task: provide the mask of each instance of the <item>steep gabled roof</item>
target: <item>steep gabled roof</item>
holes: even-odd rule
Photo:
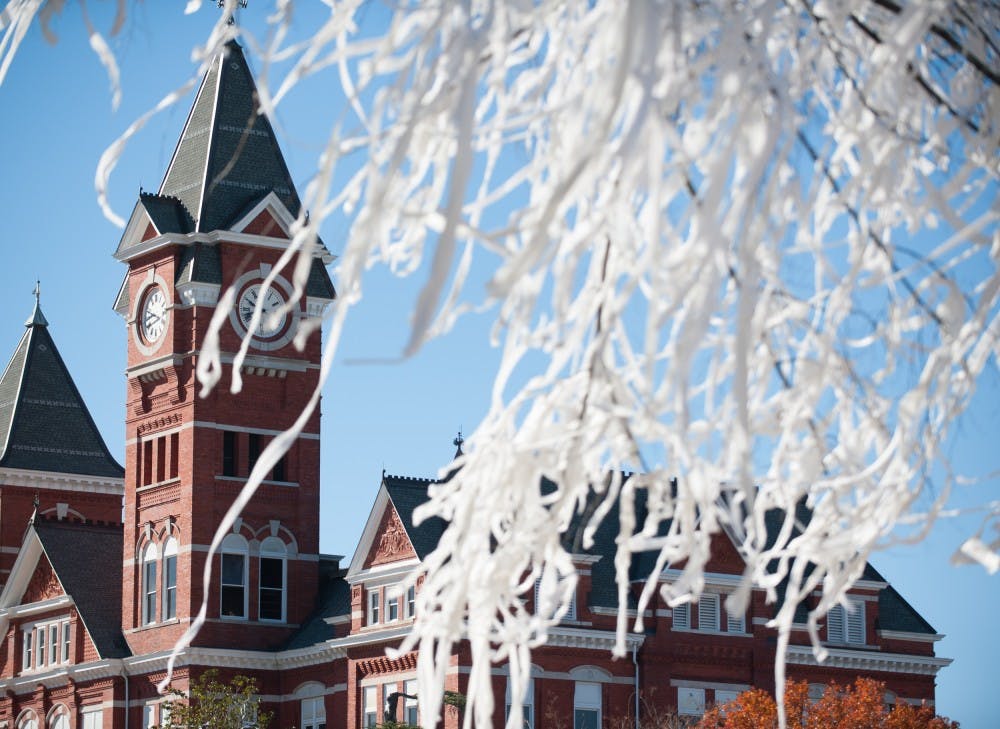
[[[122,583],[122,545],[123,533],[121,525],[109,525],[37,519],[32,527],[66,594],[72,598],[83,622],[99,654],[102,659],[128,657],[131,652],[121,630]]]
[[[240,213],[270,191],[274,192],[293,216],[300,214],[300,202],[269,120],[259,110],[256,86],[241,48],[235,41],[230,41],[213,60],[203,81],[158,194],[178,198],[194,221],[195,231],[204,232],[226,229]]]
[[[433,517],[422,522],[419,526],[415,525],[413,515],[416,508],[428,500],[428,487],[437,482],[433,480],[389,475],[384,475],[383,484],[419,559],[423,559],[435,549],[446,527],[446,523],[438,517]]]
[[[67,473],[114,478],[122,478],[124,470],[111,455],[49,333],[47,323],[36,301],[36,307],[14,354],[0,380],[0,467]]]
[[[303,624],[300,630],[296,632],[285,647],[286,650],[294,650],[320,644],[336,637],[335,622],[349,621],[351,609],[350,585],[346,581],[339,567],[339,557],[325,555],[321,555],[319,566],[320,593],[317,603],[318,607]]]

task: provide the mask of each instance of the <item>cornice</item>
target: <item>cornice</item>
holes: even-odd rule
[[[905,631],[879,630],[876,632],[880,637],[895,640],[900,640],[916,642],[924,642],[931,643],[939,641],[946,636],[939,634],[918,633]]]
[[[68,595],[63,594],[57,597],[32,603],[17,605],[6,609],[0,610],[0,620],[5,620],[30,617],[63,608],[69,608],[75,605],[73,599]]]
[[[114,253],[116,259],[122,262],[126,262],[154,251],[174,245],[188,246],[197,243],[215,245],[221,242],[241,244],[256,247],[283,251],[289,248],[291,241],[286,238],[279,238],[224,230],[222,231],[184,233],[165,233],[127,247],[124,251]],[[333,258],[328,254],[324,257],[323,250],[318,248],[312,255],[327,264],[332,263]]]
[[[45,489],[106,494],[124,495],[124,477],[117,478],[56,472],[9,468],[0,468],[0,484],[8,486],[16,486],[36,489],[41,488]]]
[[[557,627],[548,630],[545,647],[560,647],[604,650],[609,651],[613,650],[617,643],[617,634],[613,631],[604,631],[598,630]],[[626,649],[639,648],[643,644],[645,636],[637,634],[626,634],[625,639]]]
[[[940,669],[951,664],[954,659],[931,656],[919,656],[894,653],[872,652],[844,649],[828,648],[826,660],[821,663],[816,659],[811,646],[788,646],[786,659],[789,664],[820,666],[827,668],[841,668],[857,670],[888,672],[935,676]]]

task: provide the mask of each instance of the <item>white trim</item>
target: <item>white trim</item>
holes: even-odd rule
[[[697,688],[715,690],[721,690],[742,692],[750,690],[753,687],[749,684],[742,684],[693,680],[677,679],[670,679],[670,686],[676,688]]]
[[[124,496],[124,477],[115,478],[56,472],[44,472],[31,470],[11,468],[0,468],[0,481],[7,486],[15,486],[34,489],[43,489],[101,494],[111,494]]]
[[[121,262],[126,262],[148,253],[176,245],[187,246],[197,243],[214,244],[221,242],[236,243],[248,246],[283,251],[289,249],[291,241],[285,238],[279,238],[221,230],[211,232],[173,233],[168,232],[143,242],[138,242],[114,253],[114,257]],[[324,265],[329,265],[336,258],[317,243],[313,257],[323,261]]]
[[[735,589],[741,585],[743,581],[742,576],[730,574],[705,572],[704,575],[704,586],[718,589],[709,592],[715,592],[718,594],[724,594]],[[675,568],[666,568],[661,572],[660,577],[670,582],[674,582],[682,576],[683,571]],[[721,592],[717,591],[721,588]]]
[[[377,566],[363,570],[354,575],[349,575],[345,578],[350,585],[362,583],[367,587],[384,587],[399,582],[409,576],[412,572],[414,567],[419,566],[420,562],[418,558],[408,558],[408,559]]]
[[[380,483],[379,488],[364,527],[362,534],[358,542],[345,576],[346,581],[352,586],[365,577],[370,570],[364,570],[363,565],[374,543],[374,539],[387,504],[392,504],[383,480]]]
[[[936,634],[916,633],[904,631],[881,630],[877,630],[877,635],[883,638],[916,642],[922,642],[933,643],[939,641],[946,636],[943,634]]]
[[[214,306],[218,303],[219,295],[221,291],[221,285],[209,283],[190,281],[175,286],[175,290],[182,302],[175,305],[175,309],[187,309],[198,306]]]
[[[57,597],[41,601],[14,606],[0,610],[0,619],[20,619],[63,608],[69,608],[74,606],[76,602],[68,595],[64,594]]]
[[[243,433],[249,433],[274,437],[282,434],[287,431],[270,429],[252,428],[208,421],[195,421],[184,423],[176,427],[159,431],[149,431],[150,435],[161,436],[183,431],[195,427],[220,431],[229,431]],[[320,433],[299,433],[297,438],[303,440],[320,440]],[[143,436],[126,439],[125,446],[131,446],[142,441],[148,434],[144,432]],[[233,478],[239,480],[247,480],[241,477],[222,477],[226,478]],[[279,484],[294,483],[298,482],[275,482],[269,482]],[[4,477],[4,471],[0,468],[0,478]],[[123,479],[117,480],[123,484]],[[122,495],[125,487],[122,487]]]
[[[233,232],[240,233],[262,213],[266,210],[270,210],[273,217],[288,238],[292,238],[291,228],[296,219],[287,208],[273,190],[262,199],[242,218],[234,223],[229,230]]]
[[[880,671],[921,675],[936,675],[940,669],[951,664],[954,659],[929,656],[918,656],[903,654],[876,652],[838,648],[826,648],[827,657],[821,664],[816,658],[811,646],[789,645],[786,654],[786,659],[789,664],[820,666],[827,668],[842,668],[855,670]]]
[[[617,635],[615,631],[609,631],[562,627],[555,627],[548,630],[548,638],[545,644],[548,647],[562,647],[584,649],[595,649],[609,651],[613,650],[617,642]],[[625,644],[626,650],[639,647],[644,643],[645,635],[630,633],[625,636]]]

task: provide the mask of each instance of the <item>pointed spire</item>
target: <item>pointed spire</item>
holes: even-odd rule
[[[459,430],[457,436],[453,441],[453,443],[456,447],[456,452],[454,458],[456,459],[464,455],[463,451],[462,446],[465,441],[462,435],[461,429]]]
[[[229,41],[213,60],[203,80],[158,194],[179,199],[194,221],[196,232],[209,232],[225,229],[273,190],[292,216],[299,215],[301,204],[269,119],[259,109],[257,88],[242,49],[236,41]]]
[[[32,314],[25,323],[25,327],[43,326],[47,327],[48,323],[41,311],[40,306],[40,281],[36,281],[36,285],[34,290],[35,302],[34,308]]]

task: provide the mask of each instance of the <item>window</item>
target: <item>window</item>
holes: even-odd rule
[[[245,539],[235,534],[229,534],[223,541],[221,548],[221,576],[220,615],[225,618],[247,618],[247,559],[248,547]]]
[[[378,720],[377,686],[368,686],[363,688],[363,719],[362,726],[366,729],[376,727]]]
[[[56,620],[27,624],[22,627],[22,672],[68,663],[70,656],[70,625],[68,616]]]
[[[601,729],[601,687],[600,683],[576,682],[574,693],[574,729]]]
[[[177,598],[177,540],[171,536],[165,544],[163,552],[163,591],[162,620],[166,621],[176,618]]]
[[[153,703],[148,703],[143,706],[143,716],[142,729],[154,729],[158,726],[157,713],[158,704]]]
[[[259,434],[251,433],[248,437],[248,468],[251,472],[258,460],[261,452],[261,438]]]
[[[33,666],[33,630],[30,628],[24,631],[22,641],[22,670],[30,670]]]
[[[727,613],[727,631],[731,633],[745,633],[746,631],[745,615],[741,613],[735,616]]]
[[[167,468],[167,452],[166,448],[167,442],[165,437],[160,437],[156,439],[156,481],[159,482],[166,480]]]
[[[222,475],[227,476],[237,476],[237,433],[230,431],[225,431],[223,434],[223,454]]]
[[[47,725],[49,729],[70,729],[69,712],[63,704],[58,704],[49,714]]]
[[[851,609],[847,610],[841,605],[834,606],[827,615],[827,623],[828,641],[832,643],[859,644],[865,644],[865,606],[862,600],[847,598]]]
[[[380,617],[380,592],[376,589],[369,591],[369,602],[368,621],[369,625],[374,625],[379,623]]]
[[[417,680],[409,680],[404,683],[404,693],[406,694],[404,708],[404,722],[412,726],[417,726],[419,722],[417,692]]]
[[[155,544],[150,543],[144,548],[142,560],[142,592],[143,596],[141,621],[143,625],[153,624],[156,620],[157,586],[156,578],[157,570],[158,549]]]
[[[170,456],[168,478],[173,479],[178,478],[179,472],[179,433],[174,433],[170,435],[169,458]]]
[[[680,687],[678,690],[678,712],[680,715],[693,716],[701,716],[705,710],[705,689],[701,688],[696,688]]]
[[[261,545],[259,602],[259,618],[263,620],[284,621],[285,617],[286,550],[285,545],[281,540],[275,537],[268,537]]]
[[[68,663],[70,659],[70,650],[71,646],[70,635],[70,625],[68,619],[62,623],[62,650],[61,661],[64,663]]]
[[[734,700],[738,697],[740,692],[733,690],[725,690],[717,689],[713,692],[715,696],[714,701],[715,705],[720,706],[728,703]]]
[[[415,586],[410,586],[407,591],[406,596],[406,617],[411,618],[415,616]]]
[[[560,620],[571,621],[576,620],[576,595],[574,591],[566,611]],[[534,603],[536,611],[537,612],[539,604],[541,579],[536,579],[534,587]],[[558,607],[555,608],[557,611]]]
[[[81,715],[81,729],[103,729],[103,709],[100,707],[83,707]]]
[[[286,455],[282,455],[272,470],[272,480],[277,481],[287,481],[286,470]]]
[[[26,710],[17,721],[16,725],[16,729],[38,729],[38,721],[34,712],[30,710]]]
[[[522,717],[522,725],[523,729],[534,729],[534,723],[533,719],[534,715],[533,708],[534,708],[533,691],[534,681],[529,679],[525,691],[521,707]],[[509,718],[512,708],[512,690],[510,678],[508,677],[506,693],[506,705],[505,716]]]
[[[386,618],[388,622],[393,622],[399,619],[399,596],[394,596],[387,599],[387,606],[386,610],[387,614]]]
[[[674,629],[690,629],[690,602],[675,606],[672,610],[673,624]]]
[[[698,602],[698,630],[703,631],[719,631],[719,595],[715,594],[702,594]]]
[[[324,699],[321,697],[301,699],[301,725],[302,729],[326,729]]]

